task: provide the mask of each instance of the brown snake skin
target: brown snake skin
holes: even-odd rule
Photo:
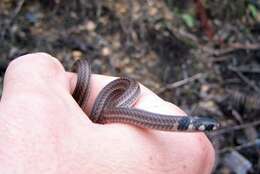
[[[219,123],[215,120],[208,117],[188,116],[166,115],[154,113],[138,109],[133,108],[132,106],[138,99],[140,92],[140,88],[138,83],[134,80],[128,77],[121,77],[111,82],[103,88],[97,97],[91,112],[88,116],[94,123],[98,123],[102,124],[107,123],[122,123],[131,124],[139,127],[159,130],[166,131],[183,131],[187,132],[210,131],[217,129],[219,127]],[[86,59],[76,61],[74,65],[72,70],[78,74],[76,87],[73,93],[73,97],[84,111],[89,94],[89,84],[91,75],[91,71],[90,66]]]

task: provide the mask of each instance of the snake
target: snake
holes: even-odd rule
[[[93,123],[101,124],[114,123],[130,124],[141,128],[158,130],[160,131],[195,132],[202,132],[213,131],[219,128],[219,124],[217,120],[211,117],[207,116],[198,116],[186,115],[188,116],[168,114],[168,115],[150,112],[145,110],[135,108],[134,105],[138,100],[141,92],[139,83],[135,80],[129,77],[120,77],[112,81],[105,86],[101,90],[96,98],[90,114],[86,114]],[[90,65],[86,59],[78,59],[73,65],[71,71],[77,73],[77,80],[75,88],[72,94],[72,96],[85,113],[86,112],[85,108],[90,94],[90,87],[91,69]]]

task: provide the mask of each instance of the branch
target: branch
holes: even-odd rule
[[[259,120],[252,122],[239,125],[234,126],[232,127],[228,127],[217,130],[211,133],[209,133],[209,134],[214,136],[226,133],[235,131],[247,128],[248,127],[250,127],[260,125],[260,120]]]
[[[225,153],[231,151],[237,151],[241,150],[245,148],[248,148],[254,146],[260,145],[260,139],[255,139],[257,140],[251,141],[249,142],[244,144],[233,147],[226,147],[222,149],[221,149],[218,151],[216,152],[219,154]]]
[[[204,77],[205,75],[205,73],[200,73],[196,74],[192,76],[182,80],[169,84],[168,84],[164,87],[160,88],[158,92],[156,93],[161,93],[168,89],[171,89],[179,87],[191,82],[195,81],[196,80]]]

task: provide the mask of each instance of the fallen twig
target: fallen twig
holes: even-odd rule
[[[196,80],[204,77],[205,75],[205,73],[200,73],[196,74],[192,76],[182,80],[169,84],[168,84],[164,87],[160,88],[158,92],[156,93],[161,93],[168,89],[171,89],[179,87],[191,82],[195,81]]]
[[[238,50],[256,50],[260,49],[260,44],[254,43],[256,44],[245,43],[247,44],[237,43],[231,43],[233,44],[229,44],[225,46],[226,48],[221,49],[217,50],[205,49],[204,50],[208,51],[210,54],[216,57],[220,57],[231,53]]]
[[[247,84],[257,92],[260,93],[260,88],[257,87],[254,82],[251,81],[245,76],[240,72],[238,71],[233,71],[236,72],[239,77]]]
[[[202,50],[206,52],[211,56],[217,57],[221,57],[229,54],[238,50],[259,50],[260,48],[260,44],[256,43],[251,43],[253,44],[248,43],[244,44],[240,43],[232,43],[224,46],[226,47],[222,49],[214,49],[204,46],[202,46]],[[212,60],[215,61],[221,61],[226,60],[226,57],[224,58]]]
[[[228,127],[217,130],[211,133],[208,133],[213,136],[222,134],[235,131],[247,128],[248,127],[260,125],[260,120],[258,120],[253,122],[248,123],[240,124],[242,125],[237,125],[232,127]]]
[[[244,144],[233,147],[226,147],[217,151],[218,154],[227,153],[225,152],[234,151],[238,151],[243,149],[246,148],[254,146],[258,146],[256,145],[260,144],[260,140],[259,139],[255,139],[257,140],[251,141],[249,142]]]
[[[9,20],[7,24],[3,27],[2,32],[0,34],[0,41],[2,40],[5,35],[7,31],[10,27],[14,21],[16,17],[21,10],[21,9],[25,2],[25,0],[21,0],[19,1],[17,6],[12,14],[12,15]]]
[[[260,68],[258,69],[259,68],[248,67],[242,66],[238,67],[231,66],[227,67],[232,71],[246,73],[260,73]]]

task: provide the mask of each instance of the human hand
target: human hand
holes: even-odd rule
[[[101,125],[92,123],[71,96],[76,84],[76,76],[74,73],[66,72],[57,60],[49,55],[42,53],[36,53],[23,56],[13,61],[9,66],[5,75],[3,92],[0,105],[0,172],[6,174],[31,174],[40,173],[57,174],[110,173],[134,173],[161,174],[159,173],[194,174],[207,174],[211,172],[214,162],[214,150],[211,144],[203,133],[192,133],[166,132],[143,129],[124,124],[111,124]],[[141,89],[141,97],[134,107],[154,112],[166,114],[185,115],[185,113],[176,106],[161,99],[148,89],[142,86]],[[105,85],[115,78],[99,75],[92,75],[91,82],[90,97],[87,106],[87,113],[89,113],[97,95]]]

